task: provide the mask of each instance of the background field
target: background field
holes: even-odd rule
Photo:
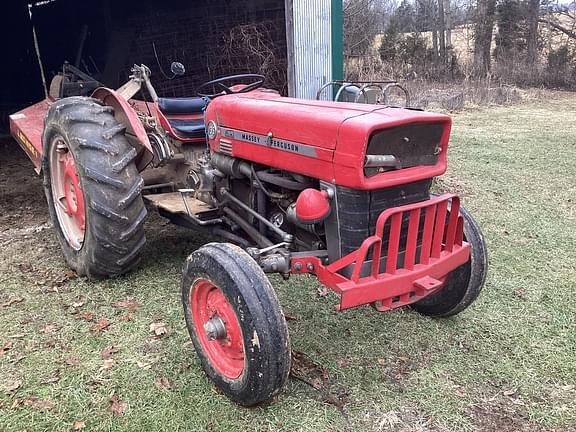
[[[367,307],[339,314],[332,310],[335,297],[318,295],[319,285],[311,278],[273,279],[289,322],[299,379],[290,379],[285,391],[270,405],[253,409],[240,409],[216,392],[202,372],[187,336],[179,300],[180,269],[185,256],[205,241],[194,234],[171,226],[153,215],[147,226],[149,240],[141,267],[127,277],[95,283],[73,277],[65,267],[50,226],[40,181],[15,143],[7,138],[0,145],[0,431],[50,431],[73,430],[110,431],[164,430],[169,431],[358,431],[497,430],[501,431],[576,430],[576,105],[575,94],[548,92],[542,102],[465,112],[455,115],[449,172],[436,187],[457,192],[482,225],[489,247],[491,269],[485,291],[471,309],[450,320],[432,320],[406,310],[381,315]],[[163,323],[168,333],[157,335],[149,330],[152,323]]]

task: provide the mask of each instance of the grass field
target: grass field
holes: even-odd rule
[[[438,188],[458,192],[484,229],[490,252],[490,271],[485,291],[471,308],[453,319],[433,320],[407,310],[379,314],[368,307],[337,314],[331,309],[336,297],[318,295],[319,285],[312,278],[273,279],[286,314],[292,318],[289,322],[293,350],[304,354],[313,364],[304,377],[318,388],[292,378],[285,389],[270,405],[252,409],[241,409],[216,392],[201,370],[188,338],[179,301],[180,270],[185,256],[205,241],[194,234],[171,226],[152,215],[148,224],[148,244],[141,267],[127,277],[95,283],[68,274],[51,229],[39,180],[15,143],[7,139],[0,146],[0,431],[356,431],[503,431],[576,430],[576,141],[576,94],[549,92],[543,102],[455,114],[449,173],[438,184]],[[149,330],[152,323],[163,323],[169,333],[158,336]]]

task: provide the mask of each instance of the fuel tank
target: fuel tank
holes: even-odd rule
[[[211,150],[272,167],[305,175],[334,184],[356,189],[375,189],[407,183],[442,174],[446,168],[446,151],[449,138],[451,121],[448,116],[409,109],[363,104],[306,100],[283,97],[274,92],[265,89],[243,94],[226,95],[216,98],[210,102],[206,111],[207,134]],[[401,166],[374,172],[366,171],[366,157],[370,150],[376,155],[402,154],[402,161],[412,161]],[[426,148],[427,158],[413,157]]]

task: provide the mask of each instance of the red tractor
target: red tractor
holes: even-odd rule
[[[11,132],[42,174],[50,212],[67,264],[80,275],[95,279],[122,274],[136,267],[145,241],[146,202],[175,224],[208,232],[227,242],[207,244],[189,255],[183,267],[182,300],[188,330],[205,372],[227,396],[246,407],[268,400],[280,390],[289,375],[291,355],[287,324],[266,272],[284,275],[313,274],[340,297],[338,311],[369,304],[379,312],[407,306],[427,316],[446,317],[460,313],[476,299],[485,281],[487,266],[486,247],[479,227],[454,194],[430,195],[432,180],[446,171],[451,121],[448,116],[390,106],[292,99],[263,87],[264,76],[242,75],[222,78],[202,85],[196,98],[159,98],[151,83],[147,66],[133,66],[131,80],[118,90],[109,89],[69,65],[53,80],[48,99],[11,116]],[[176,76],[184,72],[182,64],[174,64],[172,70]],[[133,99],[140,92],[148,93],[150,101]]]

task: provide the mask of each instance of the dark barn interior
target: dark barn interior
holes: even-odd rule
[[[143,63],[150,67],[154,84],[161,96],[193,96],[197,86],[203,82],[221,76],[247,72],[259,72],[267,77],[267,86],[287,93],[287,58],[284,0],[138,0],[50,0],[32,3],[30,20],[28,1],[8,0],[2,4],[4,22],[1,28],[5,60],[1,69],[0,104],[2,129],[6,130],[8,115],[44,97],[44,93],[33,36],[34,26],[48,84],[66,60],[111,88],[116,88],[126,81],[132,64]],[[170,80],[170,63],[176,60],[184,64],[187,70],[184,76]]]

